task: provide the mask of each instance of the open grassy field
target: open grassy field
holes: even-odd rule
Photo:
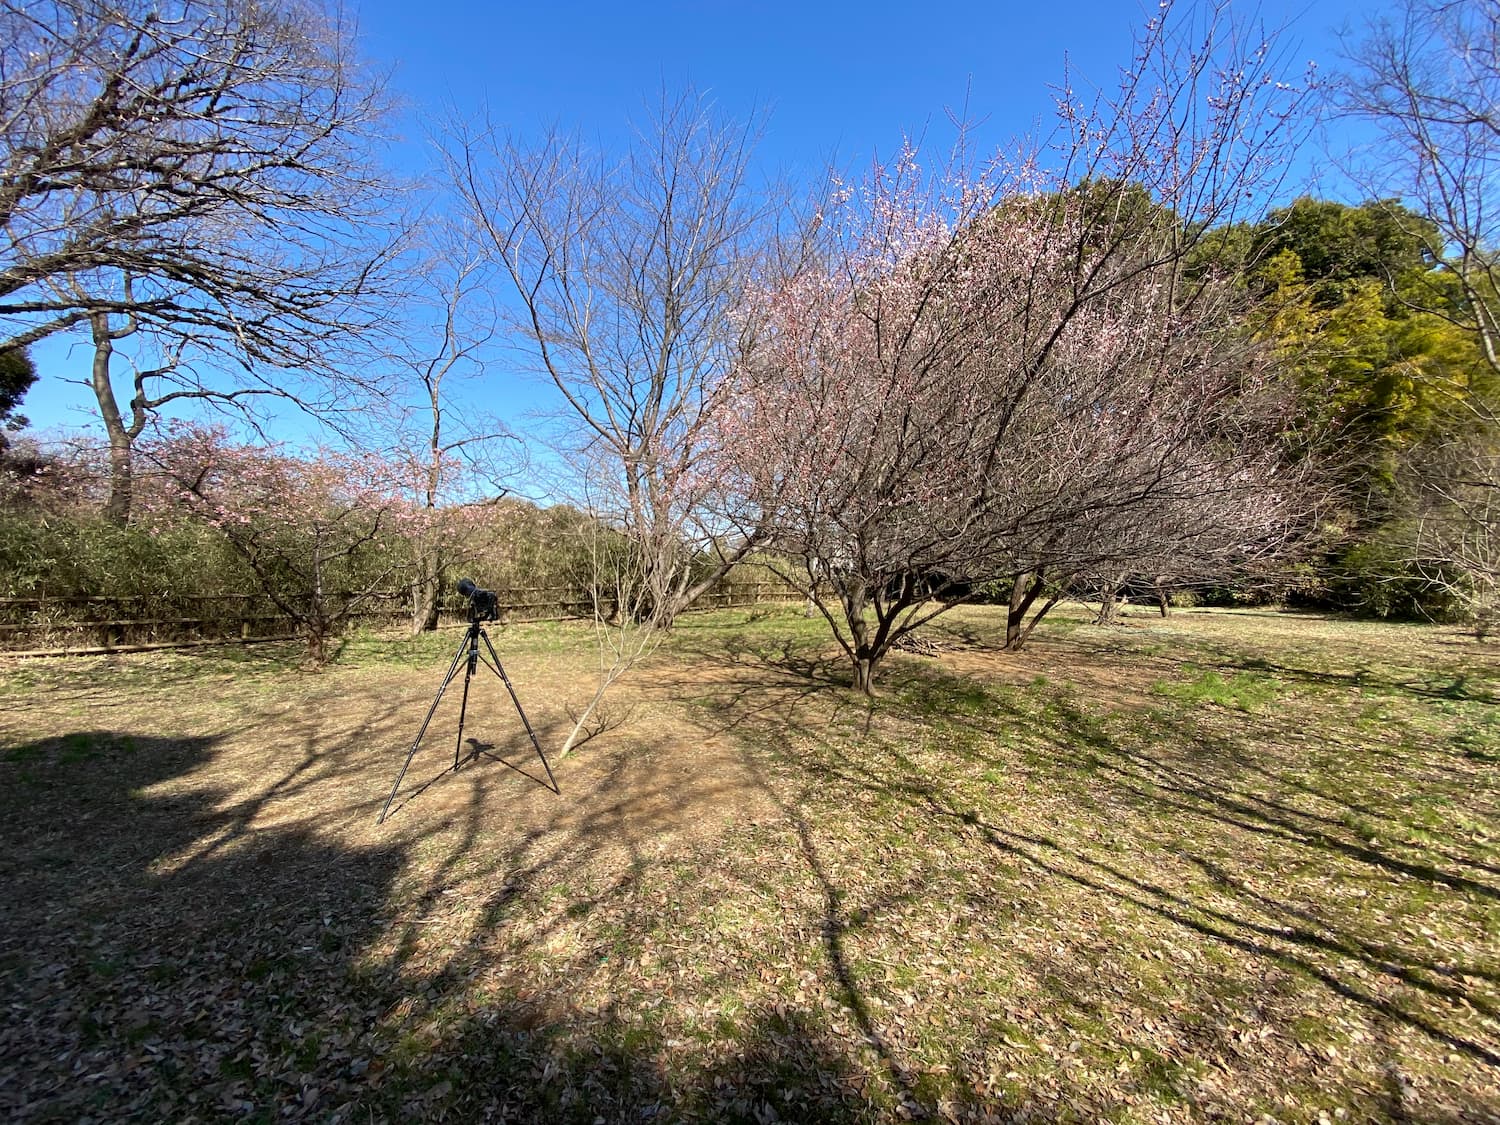
[[[874,702],[852,695],[820,623],[783,609],[691,616],[615,696],[611,727],[555,767],[562,796],[539,785],[537,763],[498,682],[477,681],[463,768],[450,774],[457,692],[450,692],[384,826],[375,820],[458,637],[354,640],[324,673],[297,672],[292,651],[215,652],[0,664],[0,1115],[10,1120],[629,1121],[1500,1121],[1500,652],[1454,630],[1259,612],[1189,612],[1095,628],[1079,610],[1044,625],[1025,654],[997,652],[998,610],[958,610],[932,629],[937,656],[893,656]],[[508,672],[549,750],[567,733],[566,704],[584,699],[593,649],[583,626],[532,625],[496,634]]]

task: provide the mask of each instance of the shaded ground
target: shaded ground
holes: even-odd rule
[[[451,766],[458,689],[451,690],[384,826],[374,822],[456,641],[356,641],[327,673],[299,674],[271,654],[155,656],[0,666],[0,902],[0,1113],[18,1120],[806,1120],[1375,1120],[1500,1121],[1500,656],[1451,631],[1273,615],[1191,613],[1100,629],[1063,616],[1023,655],[997,653],[998,614],[974,609],[945,618],[937,658],[894,657],[876,703],[851,696],[816,621],[766,610],[690,618],[612,706],[617,723],[555,768],[563,795],[550,793],[499,682],[477,681],[458,773]],[[539,624],[496,636],[543,746],[559,746],[590,668],[585,632]]]

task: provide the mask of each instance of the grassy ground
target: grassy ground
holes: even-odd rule
[[[556,768],[563,795],[550,793],[499,684],[476,685],[462,770],[452,765],[456,690],[444,703],[384,826],[376,817],[458,637],[355,640],[331,669],[313,676],[268,650],[0,665],[0,1114],[14,1120],[253,1120],[868,1121],[1500,1121],[1500,654],[1450,630],[1274,614],[1189,612],[1098,629],[1077,613],[1044,625],[1027,654],[999,654],[997,613],[973,608],[943,618],[937,657],[893,656],[875,702],[852,696],[820,626],[793,609],[690,617],[615,699],[609,728]],[[538,624],[499,634],[500,652],[545,746],[558,746],[587,684],[591,642],[582,628]]]

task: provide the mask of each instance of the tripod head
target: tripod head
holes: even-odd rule
[[[479,588],[470,578],[463,578],[457,584],[457,592],[469,599],[469,619],[471,624],[498,619],[498,598],[495,592]]]

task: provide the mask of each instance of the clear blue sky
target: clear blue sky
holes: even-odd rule
[[[607,142],[622,131],[650,93],[691,83],[737,117],[768,110],[769,124],[759,155],[768,170],[812,178],[834,161],[846,166],[895,149],[903,136],[930,129],[934,141],[950,136],[945,113],[965,105],[986,146],[1026,133],[1051,110],[1049,87],[1061,79],[1065,62],[1092,82],[1109,85],[1130,52],[1132,30],[1155,9],[1136,0],[1081,0],[1077,2],[818,3],[707,0],[697,3],[610,2],[486,3],[473,0],[344,0],[359,22],[365,57],[385,69],[403,102],[395,160],[413,171],[424,158],[424,132],[452,108],[467,115],[485,108],[497,124],[523,130],[556,122]],[[1236,14],[1285,30],[1283,41],[1293,62],[1334,63],[1339,28],[1362,21],[1373,8],[1350,0],[1266,0],[1234,4]],[[22,407],[36,427],[85,426],[90,418],[88,392],[65,381],[87,377],[88,349],[53,341],[32,351],[44,374]],[[539,393],[515,379],[495,379],[499,412],[518,420]]]
[[[394,86],[410,103],[404,133],[415,142],[442,106],[487,107],[498,124],[519,128],[554,121],[608,138],[663,84],[672,91],[690,82],[737,116],[769,109],[769,128],[759,155],[771,166],[813,176],[835,156],[842,164],[886,151],[930,124],[940,136],[947,111],[968,104],[971,116],[984,122],[983,139],[997,144],[1023,133],[1050,110],[1049,87],[1061,80],[1065,63],[1089,79],[1109,86],[1131,53],[1132,33],[1156,8],[1139,0],[889,2],[722,0],[664,3],[483,3],[476,0],[364,0],[357,8],[367,54],[394,65]],[[1292,61],[1333,62],[1339,27],[1359,24],[1378,4],[1341,0],[1234,0],[1236,18],[1259,19],[1270,29],[1282,28]]]

